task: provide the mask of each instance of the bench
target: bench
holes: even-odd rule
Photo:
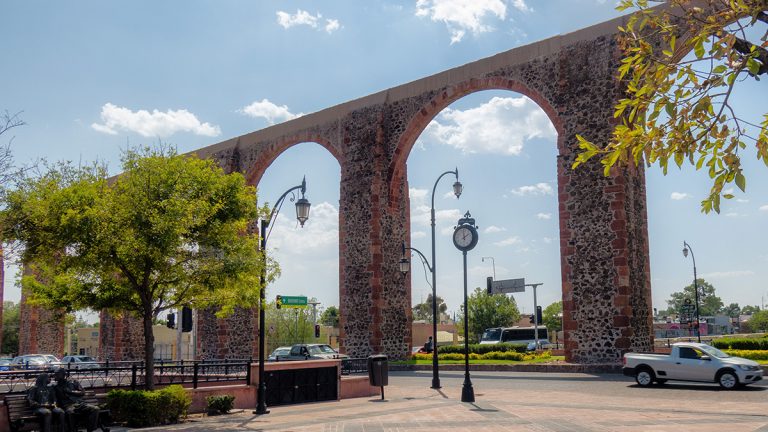
[[[26,394],[8,394],[4,398],[10,428],[12,432],[35,430],[40,429],[39,419],[34,413],[26,398]],[[106,409],[100,409],[97,425],[104,432],[110,432],[109,426],[111,423],[110,411]],[[82,401],[95,406],[100,406],[94,392],[90,391],[86,391]],[[80,424],[85,419],[77,419]]]

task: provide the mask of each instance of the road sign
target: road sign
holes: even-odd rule
[[[508,293],[525,292],[525,278],[520,278],[518,279],[512,279],[493,281],[491,285],[492,291],[493,294]]]
[[[685,303],[680,306],[680,315],[679,319],[681,324],[686,324],[693,321],[695,312],[695,305],[691,304],[690,300],[686,299]]]
[[[307,296],[281,296],[280,301],[281,299],[281,308],[304,308],[308,305]]]

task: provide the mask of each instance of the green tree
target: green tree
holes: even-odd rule
[[[722,313],[729,317],[738,317],[741,313],[741,309],[738,304],[739,303],[732,303],[723,308]]]
[[[697,282],[699,294],[699,316],[713,316],[718,314],[723,308],[723,303],[719,296],[715,296],[715,287],[703,279],[699,278]],[[684,291],[672,293],[669,300],[667,300],[670,311],[674,311],[679,314],[680,310],[686,299],[690,300],[692,304],[695,304],[695,289],[693,283],[683,288]]]
[[[747,147],[755,148],[756,157],[768,165],[768,112],[762,114],[761,125],[753,124],[738,115],[732,103],[733,89],[744,80],[759,80],[759,76],[768,74],[768,55],[765,27],[768,22],[768,3],[764,0],[708,1],[705,7],[692,6],[689,0],[668,0],[668,7],[651,8],[667,0],[620,0],[617,10],[636,9],[635,13],[621,30],[620,45],[623,52],[619,75],[626,89],[625,97],[615,106],[615,117],[622,118],[608,145],[601,149],[586,138],[578,136],[582,152],[575,162],[574,167],[599,154],[607,176],[615,163],[658,164],[665,174],[671,161],[680,168],[686,162],[698,170],[705,168],[712,182],[709,194],[701,203],[702,212],[719,211],[721,197],[728,199],[733,195],[723,193],[724,186],[733,182],[744,192],[747,185],[740,161]]]
[[[753,313],[751,317],[747,323],[751,332],[768,331],[768,310],[764,310]]]
[[[562,318],[563,306],[562,301],[558,301],[551,304],[545,308],[542,312],[542,317],[544,325],[547,327],[549,333],[554,333],[558,332],[562,330]]]
[[[223,316],[238,307],[256,306],[259,298],[259,276],[263,261],[257,252],[258,237],[248,232],[248,223],[259,218],[254,189],[246,185],[243,176],[237,173],[227,175],[212,161],[177,154],[173,149],[126,150],[122,156],[122,175],[108,180],[105,168],[96,165],[77,168],[64,162],[50,168],[42,175],[22,178],[5,199],[6,208],[0,213],[0,227],[4,241],[14,241],[22,244],[21,260],[32,271],[21,280],[32,304],[67,312],[84,309],[107,309],[116,315],[130,313],[143,321],[146,373],[152,377],[154,368],[152,321],[163,311],[189,305],[199,308],[215,306]],[[146,388],[152,389],[154,380],[146,380]]]
[[[266,309],[266,316],[267,354],[280,346],[290,346],[294,344],[316,342],[314,338],[314,325],[311,308],[288,308],[284,307],[277,309],[274,302],[271,302]]]
[[[467,299],[467,304],[469,320],[468,325],[469,329],[469,333],[468,339],[470,343],[474,343],[478,342],[478,336],[482,334],[485,329],[495,327],[506,327],[514,325],[520,318],[519,310],[513,297],[501,294],[489,295],[486,290],[478,287]],[[459,321],[459,334],[463,335],[465,314],[462,306],[462,315]]]
[[[432,322],[433,318],[432,309],[432,294],[429,294],[425,302],[418,304],[412,308],[413,314],[413,320],[419,320],[428,322]],[[443,299],[439,296],[436,296],[437,304],[438,316],[445,314],[447,310],[447,306]]]
[[[326,308],[321,315],[320,322],[324,325],[334,327],[339,327],[339,311],[337,307],[332,305]]]
[[[18,338],[19,334],[20,314],[20,308],[18,304],[10,301],[5,301],[3,304],[2,327],[2,345],[0,348],[0,352],[7,355],[12,354],[18,354],[19,342]]]
[[[741,313],[745,315],[751,315],[760,311],[761,310],[760,306],[754,305],[747,305],[742,308]]]

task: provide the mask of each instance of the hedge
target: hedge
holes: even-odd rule
[[[133,390],[111,390],[107,396],[107,405],[116,421],[124,423],[129,427],[146,427],[177,423],[181,417],[186,416],[191,403],[191,398],[183,387],[179,385],[172,385],[157,391]]]
[[[761,360],[768,360],[768,351],[764,350],[742,350],[734,349],[732,350],[725,350],[726,353],[733,356],[740,357],[756,361]]]
[[[470,353],[480,354],[484,354],[492,352],[506,352],[510,351],[520,353],[525,353],[527,350],[527,344],[498,343],[500,344],[469,344],[468,348]],[[452,354],[454,353],[463,355],[464,351],[464,345],[450,345],[448,346],[442,346],[438,347],[438,354]]]
[[[500,360],[523,361],[530,361],[538,359],[547,359],[551,357],[551,353],[548,351],[544,351],[540,353],[535,353],[525,354],[512,351],[492,351],[484,354],[470,353],[469,356],[470,360]],[[444,354],[438,354],[438,360],[464,360],[464,356],[463,353],[446,353]],[[411,357],[415,360],[432,360],[432,354],[415,354]]]
[[[768,350],[768,338],[764,337],[760,338],[721,338],[712,340],[712,345],[718,349],[731,350]]]
[[[206,397],[207,406],[207,410],[209,414],[225,414],[233,409],[234,405],[235,396],[231,395],[214,395]]]

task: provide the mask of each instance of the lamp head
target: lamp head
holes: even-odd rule
[[[297,218],[302,228],[307,220],[308,220],[310,211],[311,204],[306,198],[302,196],[296,203],[296,210]]]
[[[688,258],[687,257],[689,252],[687,246],[684,246],[683,250],[682,250],[684,257]]]
[[[399,267],[400,271],[404,274],[407,274],[410,270],[410,263],[408,259],[404,257],[399,261]]]

